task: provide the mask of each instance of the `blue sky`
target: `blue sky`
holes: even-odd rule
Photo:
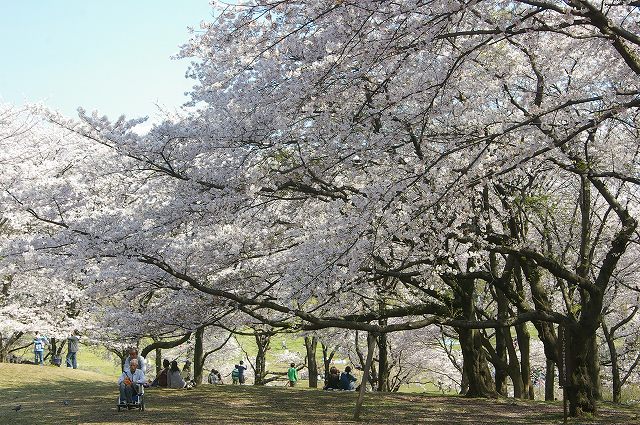
[[[194,83],[184,77],[190,60],[171,60],[170,56],[177,54],[180,45],[189,39],[188,26],[198,28],[201,20],[211,20],[211,9],[207,0],[0,0],[0,102],[18,104],[41,101],[67,115],[76,115],[77,106],[115,118],[123,113],[129,117],[146,116],[154,117],[157,113],[156,103],[171,110],[188,99],[183,95]]]

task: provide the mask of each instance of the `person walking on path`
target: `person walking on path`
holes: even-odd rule
[[[73,369],[77,369],[77,353],[79,350],[79,332],[77,329],[67,338],[68,348],[67,352],[66,363],[67,367],[72,367]]]
[[[48,341],[45,337],[40,335],[39,332],[36,332],[33,342],[34,346],[34,363],[37,364],[44,365],[44,350],[46,344],[47,346]]]
[[[290,387],[294,387],[296,383],[298,380],[297,370],[295,367],[295,363],[291,363],[287,373],[288,378]]]

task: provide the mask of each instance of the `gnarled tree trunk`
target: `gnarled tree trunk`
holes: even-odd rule
[[[309,388],[317,388],[318,384],[318,369],[317,365],[316,354],[318,338],[315,336],[310,337],[306,335],[305,339],[305,343],[307,358],[307,365],[309,377]]]
[[[257,351],[255,359],[255,371],[254,369],[255,376],[254,381],[254,385],[265,385],[266,369],[266,354],[269,349],[270,342],[272,334],[268,333],[256,332],[255,335],[255,339],[257,347]]]

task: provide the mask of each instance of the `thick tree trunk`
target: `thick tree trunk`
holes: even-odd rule
[[[517,336],[518,346],[520,354],[520,374],[523,384],[523,398],[534,400],[534,389],[531,380],[530,346],[530,335],[526,323],[515,326]]]
[[[555,401],[555,362],[551,358],[546,360],[545,385],[545,401]]]
[[[508,355],[509,354],[508,372],[511,379],[514,391],[514,398],[520,399],[527,398],[525,394],[525,387],[523,378],[521,372],[521,365],[517,355],[517,352],[512,339],[507,340]]]
[[[388,349],[387,334],[383,333],[377,337],[378,345],[378,371],[377,390],[381,392],[389,392],[389,374]]]
[[[268,333],[255,333],[255,339],[257,347],[257,352],[255,360],[255,372],[254,385],[265,385],[266,369],[266,354],[269,349],[270,341],[272,335]]]
[[[204,354],[203,343],[205,326],[202,326],[197,329],[195,333],[194,350],[194,358],[193,362],[194,368],[194,375],[193,379],[196,385],[202,384],[203,373],[204,363]]]
[[[578,330],[571,330],[571,339],[567,342],[570,347],[567,361],[568,373],[566,386],[569,403],[570,416],[580,416],[584,413],[596,413],[596,399],[593,385],[592,374],[589,370],[590,365],[588,350],[592,348],[594,334],[587,334]]]
[[[458,334],[463,356],[463,368],[468,384],[468,389],[465,396],[474,397],[496,397],[495,385],[488,367],[486,356],[484,352],[478,331],[474,329],[457,329]]]
[[[51,364],[54,364],[55,358],[57,357],[59,358],[63,348],[64,344],[64,342],[63,342],[59,344],[59,342],[57,338],[53,337],[51,337],[49,341],[50,345],[50,349],[49,352],[50,356],[49,360]]]
[[[612,377],[612,397],[614,403],[621,403],[621,391],[622,383],[621,384],[620,370],[618,360],[617,349],[616,349],[613,336],[610,332],[606,324],[607,323],[602,322],[602,327],[605,338],[608,348],[611,361]]]
[[[495,388],[497,393],[504,396],[507,396],[507,380],[508,374],[506,369],[503,365],[507,364],[507,354],[506,335],[508,335],[508,328],[499,328],[495,330],[495,337],[496,341],[495,348],[495,353],[498,360],[499,361],[493,362],[495,373]]]
[[[590,338],[587,356],[587,363],[588,361],[587,369],[590,375],[594,398],[598,401],[602,401],[602,386],[600,374],[600,358],[598,348],[598,338],[595,334]]]
[[[307,358],[307,365],[309,377],[309,388],[318,388],[318,369],[317,365],[316,354],[318,338],[316,336],[310,337],[308,335],[305,339],[305,343]]]
[[[511,339],[510,328],[495,328],[495,361],[492,361],[495,371],[495,388],[497,393],[506,396],[508,395],[507,384],[508,371],[506,365],[508,364],[507,349],[507,344],[511,344]],[[508,299],[502,290],[496,288],[493,294],[497,304],[497,316],[498,320],[506,320],[510,313]],[[494,253],[490,253],[490,262],[492,273],[499,274],[496,256]],[[484,188],[485,205],[488,205],[488,187]],[[510,284],[510,278],[508,282],[504,282],[504,284]]]
[[[469,389],[469,381],[467,375],[464,371],[464,367],[463,367],[461,379],[461,382],[460,395],[465,395],[468,393]]]
[[[474,329],[469,329],[455,328],[458,334],[463,356],[463,369],[469,386],[466,395],[470,397],[496,397],[495,385],[491,373],[489,369],[485,352],[482,345],[482,336],[478,330]],[[476,316],[474,299],[475,299],[475,279],[457,279],[460,291],[457,292],[455,303],[461,307],[464,319],[475,320]]]

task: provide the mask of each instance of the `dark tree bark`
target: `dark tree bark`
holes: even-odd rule
[[[61,341],[54,337],[53,336],[50,340],[51,349],[49,354],[51,355],[50,360],[51,364],[54,364],[54,360],[57,356],[57,358],[61,358],[61,354],[65,344],[64,345],[65,339],[61,340]]]
[[[324,377],[325,385],[328,380],[329,376],[329,371],[331,362],[335,354],[335,349],[329,352],[329,347],[322,342],[321,341],[321,346],[323,355]]]
[[[388,358],[388,349],[387,334],[383,333],[378,335],[377,339],[378,347],[378,371],[377,390],[381,392],[389,392],[389,380],[390,370]]]
[[[9,354],[13,345],[18,342],[23,335],[23,332],[13,332],[8,335],[4,335],[0,333],[0,363],[5,362],[7,357]]]
[[[160,348],[156,348],[155,351],[155,364],[156,376],[159,375],[162,369],[162,351]]]
[[[546,362],[545,385],[545,401],[555,401],[555,396],[554,392],[555,390],[555,362],[551,359],[547,359]]]
[[[269,349],[270,341],[273,334],[268,332],[260,332],[256,331],[254,335],[257,347],[257,351],[255,359],[254,371],[255,375],[254,381],[254,385],[266,385],[266,354]]]
[[[194,366],[194,375],[193,379],[196,385],[202,384],[203,373],[204,363],[204,352],[203,348],[204,340],[203,342],[204,336],[205,326],[201,326],[196,329],[195,335],[194,348],[194,358],[193,362]]]
[[[150,352],[155,350],[156,348],[167,349],[176,347],[188,341],[192,333],[188,333],[183,336],[177,339],[173,340],[156,340],[151,344],[142,349],[140,353],[141,356],[146,358],[146,357]]]
[[[475,329],[469,329],[455,328],[458,334],[463,356],[463,369],[469,386],[465,396],[472,397],[496,397],[495,384],[488,366],[487,359],[482,342],[482,336],[479,330]],[[459,291],[456,291],[456,297],[455,302],[461,309],[463,318],[470,320],[476,320],[475,303],[475,280],[468,278],[461,278],[457,280]]]
[[[523,391],[522,398],[534,400],[534,389],[531,380],[530,346],[530,334],[527,328],[527,323],[515,326],[517,336],[518,346],[520,354],[520,374],[523,384]]]
[[[605,319],[601,324],[606,343],[608,348],[611,361],[612,377],[612,397],[614,403],[621,403],[621,392],[623,381],[618,360],[618,353],[615,344],[615,335],[616,331],[633,319],[633,318],[640,309],[640,306],[635,306],[629,315],[628,315],[609,329]]]
[[[316,356],[318,338],[315,336],[310,337],[306,335],[305,339],[305,343],[307,358],[307,365],[309,376],[309,388],[318,388],[318,370]]]
[[[509,334],[509,338],[507,342],[507,348],[509,356],[508,368],[507,368],[509,375],[511,379],[514,390],[514,398],[520,399],[527,398],[525,388],[524,381],[521,370],[521,363],[517,356],[517,352],[512,339],[510,337],[510,332]]]
[[[590,344],[587,354],[587,360],[588,364],[587,366],[591,380],[591,385],[593,389],[593,395],[596,401],[603,401],[602,390],[602,383],[600,374],[601,370],[600,365],[600,357],[598,347],[598,339],[597,335],[593,335],[589,340]]]

